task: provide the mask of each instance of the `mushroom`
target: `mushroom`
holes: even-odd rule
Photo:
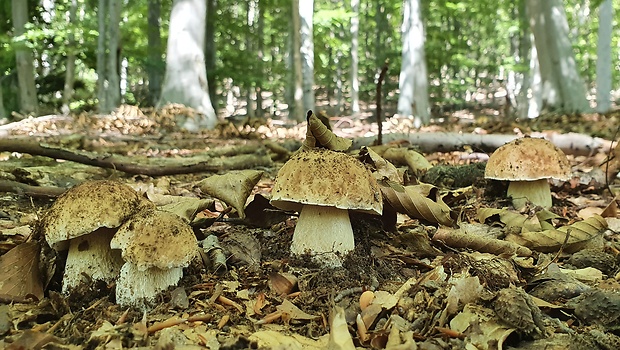
[[[354,238],[349,216],[348,210],[355,210],[371,214],[382,215],[382,199],[378,184],[366,167],[356,159],[343,153],[317,148],[297,153],[279,170],[272,193],[271,205],[281,209],[301,212],[292,238],[291,253],[295,255],[309,253],[326,266],[341,266],[340,254],[344,254],[354,249]]]
[[[47,211],[41,221],[40,226],[41,231],[49,245],[57,251],[68,250],[62,285],[62,293],[67,293],[81,282],[86,275],[95,280],[111,281],[118,275],[122,262],[119,252],[112,251],[109,244],[117,228],[122,224],[141,207],[153,205],[128,186],[119,182],[104,180],[86,182],[71,188],[61,195]]]
[[[159,210],[146,210],[137,214],[130,220],[121,226],[111,242],[111,248],[122,250],[122,257],[125,262],[121,269],[119,277],[116,283],[116,302],[123,306],[135,306],[144,308],[153,301],[158,294],[168,288],[177,284],[183,275],[183,267],[187,267],[198,251],[198,243],[191,227],[176,214]]]
[[[485,178],[489,179],[510,181],[507,194],[512,198],[513,205],[518,209],[525,207],[527,201],[544,208],[550,208],[553,204],[548,179],[552,178],[565,181],[571,178],[571,165],[563,151],[546,139],[523,137],[512,141],[498,148],[489,158],[485,171]]]

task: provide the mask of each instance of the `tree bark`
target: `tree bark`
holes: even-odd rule
[[[38,110],[38,101],[34,75],[33,55],[31,49],[20,43],[15,49],[16,60],[20,102],[20,110],[22,114],[36,114]],[[14,33],[15,37],[23,35],[26,31],[26,25],[28,22],[28,14],[27,1],[13,0],[11,4]]]
[[[178,125],[190,131],[198,131],[203,128],[213,129],[218,120],[210,100],[204,54],[204,43],[206,15],[206,0],[175,0],[171,12],[169,34],[166,59],[166,71],[159,106],[169,103],[180,103],[197,110],[201,115],[194,118],[181,115],[177,121]]]
[[[359,14],[360,0],[351,0],[352,13],[351,22],[351,98],[351,110],[353,115],[355,116],[359,115],[360,110],[359,101],[359,80],[358,76],[359,54],[358,52],[359,48]]]
[[[66,115],[70,112],[70,104],[74,91],[75,71],[76,51],[77,49],[75,39],[73,33],[69,33],[67,40],[67,50],[66,65],[65,80],[63,90],[62,103],[61,112]],[[77,0],[71,0],[69,10],[69,20],[70,24],[76,23],[77,4]]]
[[[604,0],[599,7],[599,21],[597,51],[596,72],[596,77],[597,105],[596,110],[601,113],[608,112],[611,108],[612,71],[612,56],[611,45],[613,29],[613,15],[614,11],[612,1],[610,0]]]
[[[303,95],[303,107],[305,111],[315,109],[314,78],[314,57],[313,34],[313,24],[314,0],[299,0],[300,27],[301,33],[301,51],[302,71],[303,81],[302,79]]]
[[[292,27],[292,32],[291,53],[290,57],[292,64],[291,85],[292,91],[291,95],[292,99],[292,103],[289,104],[289,119],[297,121],[301,121],[305,119],[303,96],[304,95],[303,86],[302,68],[301,43],[301,31],[300,4],[300,0],[292,0],[292,19],[291,23]]]
[[[107,11],[106,0],[98,0],[98,37],[97,58],[96,69],[98,77],[97,84],[97,94],[99,106],[99,113],[106,113],[110,112],[107,108],[108,104],[106,100],[106,88],[107,84],[106,79],[107,74],[106,73],[106,25]]]
[[[578,112],[584,112],[590,110],[586,95],[586,86],[579,73],[569,36],[569,29],[564,9],[561,0],[548,0],[544,1],[532,0],[527,0],[528,11],[530,18],[530,25],[534,34],[543,87],[543,103],[547,106],[569,113]]]
[[[420,0],[406,0],[404,4],[402,34],[403,38],[402,65],[399,80],[399,85],[400,93],[398,103],[398,114],[405,116],[414,116],[414,126],[418,127],[430,123],[430,108],[428,98],[428,81],[424,49],[425,35],[420,6]]]
[[[149,0],[148,7],[148,20],[147,34],[148,44],[147,53],[148,59],[146,67],[148,78],[148,104],[154,106],[156,103],[161,93],[161,89],[164,67],[164,63],[162,57],[161,19],[161,0]]]
[[[107,96],[106,100],[107,104],[107,110],[112,110],[120,105],[121,101],[120,84],[120,30],[121,0],[108,0],[109,12],[108,38],[107,75],[108,85],[106,91]]]
[[[216,16],[217,0],[207,0],[206,32],[205,37],[205,60],[207,72],[213,72],[216,68],[217,51],[215,41],[215,26],[217,15]],[[218,108],[217,81],[215,78],[214,74],[208,74],[207,77],[209,96],[215,111],[217,112]]]

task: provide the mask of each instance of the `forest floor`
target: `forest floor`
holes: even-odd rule
[[[413,215],[397,214],[395,220],[350,212],[357,247],[342,261],[342,267],[326,268],[306,256],[290,256],[289,251],[297,215],[270,207],[264,199],[269,198],[279,169],[306,138],[305,122],[295,126],[276,121],[257,119],[219,125],[216,130],[193,134],[177,131],[172,120],[179,109],[148,118],[130,106],[108,116],[84,115],[23,120],[0,130],[0,215],[0,348],[13,349],[418,349],[620,349],[620,242],[616,190],[618,186],[616,161],[607,161],[611,143],[616,138],[620,114],[546,115],[530,121],[507,120],[491,110],[453,112],[435,120],[432,125],[415,132],[410,119],[385,120],[382,132],[528,135],[533,132],[578,133],[607,141],[588,155],[569,155],[574,178],[566,182],[552,181],[553,205],[547,212],[535,207],[514,210],[505,195],[507,184],[483,179],[486,154],[473,146],[458,150],[423,153],[433,167],[469,169],[466,175],[439,175],[432,184],[451,212],[452,227]],[[116,305],[114,282],[85,281],[69,293],[60,293],[66,252],[54,253],[37,231],[37,225],[62,191],[85,181],[107,179],[124,182],[153,201],[181,202],[184,198],[210,199],[201,181],[214,174],[226,176],[244,168],[263,172],[247,199],[243,220],[221,200],[196,214],[192,226],[198,242],[215,235],[220,247],[208,249],[188,266],[179,285],[163,293],[146,310]],[[378,128],[372,119],[330,117],[336,135],[352,139],[376,135]],[[538,225],[552,244],[531,239],[507,250],[503,244],[514,231],[509,216],[522,218],[516,226]],[[209,163],[208,171],[159,175],[148,171],[190,165],[198,161]],[[42,149],[65,156],[60,150],[89,159],[98,167],[34,154]],[[117,159],[125,168],[105,166],[108,159]],[[462,237],[461,241],[439,237],[439,233]],[[390,144],[394,147],[416,147],[402,141]],[[484,232],[481,240],[466,238]],[[594,223],[585,229],[578,223]]]

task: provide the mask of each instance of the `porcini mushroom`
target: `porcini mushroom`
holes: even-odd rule
[[[548,179],[552,178],[565,181],[570,179],[571,173],[570,163],[563,151],[545,139],[525,137],[511,141],[500,147],[490,156],[485,169],[485,178],[489,179],[510,181],[507,194],[512,198],[512,202],[516,209],[522,209],[528,201],[544,208],[550,208],[553,204]]]
[[[118,304],[125,306],[147,307],[159,293],[177,284],[183,275],[183,268],[187,267],[198,251],[198,243],[191,227],[177,215],[172,213],[158,210],[147,210],[137,214],[130,220],[121,226],[111,242],[111,248],[122,250],[122,257],[125,262],[121,269],[119,277],[116,283],[116,300]]]
[[[120,253],[112,251],[110,247],[110,241],[116,230],[120,226],[141,207],[153,205],[128,186],[119,182],[103,180],[85,182],[72,188],[61,195],[47,211],[41,221],[40,227],[49,245],[57,251],[69,249],[66,261],[62,284],[63,293],[68,292],[82,281],[85,274],[95,280],[102,280],[109,282],[116,278],[122,265]]]
[[[294,154],[279,171],[272,193],[271,205],[281,209],[301,212],[294,233],[291,246],[291,254],[309,253],[328,266],[342,265],[340,256],[354,249],[354,238],[349,216],[348,209],[378,215],[382,214],[382,198],[377,182],[363,164],[356,159],[346,154],[324,149],[312,149]]]

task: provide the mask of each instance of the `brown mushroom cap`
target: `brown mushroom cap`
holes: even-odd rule
[[[498,148],[490,157],[487,163],[485,171],[485,178],[498,180],[519,181],[531,181],[550,178],[561,180],[566,180],[570,179],[571,171],[571,166],[564,152],[546,139],[537,138],[523,137],[512,141]]]
[[[42,230],[49,245],[57,250],[67,249],[69,240],[92,232],[102,227],[111,228],[119,227],[126,219],[132,215],[141,207],[152,204],[144,199],[132,188],[119,182],[104,180],[84,182],[68,190],[59,197],[45,214],[42,223]]]
[[[196,238],[190,226],[177,215],[172,213],[158,210],[147,210],[139,213],[130,220],[120,227],[110,244],[113,249],[122,249],[122,256],[124,260],[136,266],[141,271],[154,267],[161,269],[169,269],[187,266],[192,259],[196,256],[198,247]]]
[[[350,209],[380,215],[382,211],[382,198],[378,184],[363,164],[356,159],[346,154],[324,149],[312,149],[297,153],[279,170],[272,193],[271,205],[284,210],[300,211],[303,205],[331,206],[342,209]]]

